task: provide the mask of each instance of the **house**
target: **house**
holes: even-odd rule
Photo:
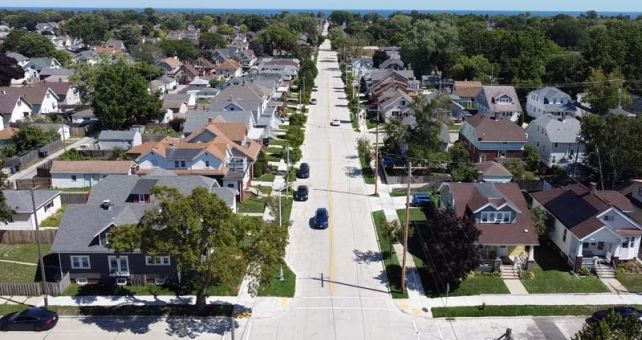
[[[535,118],[545,115],[562,116],[575,116],[576,108],[570,96],[562,91],[554,87],[545,87],[531,92],[527,95],[527,104],[526,108],[528,116]]]
[[[501,164],[497,162],[493,161],[484,161],[486,162],[475,163],[474,165],[478,173],[478,180],[483,182],[490,183],[511,183],[513,175]]]
[[[185,93],[171,94],[169,93],[164,96],[163,95],[163,100],[176,101],[181,101],[185,102],[188,107],[188,108],[192,108],[196,106],[196,97],[194,94],[190,93]]]
[[[547,191],[533,193],[533,207],[542,209],[550,214],[554,220],[554,224],[549,233],[550,239],[571,267],[576,271],[585,268],[593,269],[603,263],[616,265],[623,261],[632,261],[637,258],[640,246],[640,238],[642,234],[642,226],[630,217],[633,210],[631,203],[625,196],[616,191],[598,191],[578,183]]]
[[[390,57],[384,61],[379,65],[378,69],[382,70],[387,69],[395,70],[399,71],[404,69],[405,68],[405,64],[400,58],[396,58]]]
[[[481,81],[454,81],[454,87],[453,92],[458,98],[458,102],[463,106],[468,109],[475,108],[475,102],[481,91],[482,87]]]
[[[32,106],[21,94],[16,91],[6,91],[0,89],[0,115],[2,115],[2,121],[0,127],[2,129],[8,127],[10,123],[21,121],[31,116],[32,112]]]
[[[4,224],[0,223],[0,230],[36,230],[36,219],[39,224],[43,221],[57,212],[62,207],[60,195],[60,192],[49,190],[33,190],[33,199],[30,190],[3,190],[4,195],[7,207],[13,210],[15,213],[11,222]],[[34,201],[36,213],[34,217]]]
[[[179,99],[173,99],[163,98],[162,105],[162,109],[169,112],[173,117],[184,117],[188,110],[187,104],[185,100]]]
[[[576,118],[563,114],[559,116],[547,114],[538,117],[529,124],[526,130],[528,138],[528,144],[537,149],[539,153],[541,161],[549,167],[554,166],[565,167],[570,164],[582,162],[584,158],[585,147],[581,142],[581,124]]]
[[[369,76],[372,71],[373,67],[373,63],[372,58],[368,57],[357,58],[353,59],[351,65],[352,73],[357,80],[361,81],[361,79],[365,77],[365,78],[369,77]]]
[[[20,129],[9,127],[6,128],[1,130],[0,131],[0,147],[2,147],[13,143],[13,137],[19,130]]]
[[[451,209],[458,218],[468,217],[474,219],[476,228],[481,232],[478,243],[486,258],[492,260],[496,257],[502,258],[502,264],[510,264],[531,270],[534,260],[534,248],[539,245],[538,236],[530,216],[527,204],[518,185],[514,183],[444,183],[439,187],[440,199],[440,208]]]
[[[506,118],[515,123],[518,121],[523,112],[516,93],[514,87],[510,86],[482,86],[482,88],[478,95],[475,103],[479,114],[489,117],[494,117],[498,119],[501,117]]]
[[[198,70],[200,76],[206,76],[211,74],[215,67],[215,66],[212,62],[205,58],[201,57],[199,57],[193,64],[194,68]]]
[[[58,103],[60,99],[56,93],[47,85],[40,85],[36,86],[14,87],[4,87],[0,88],[0,91],[2,91],[23,97],[31,105],[32,113],[37,114],[57,113],[60,109]]]
[[[47,57],[41,57],[37,58],[31,58],[27,64],[22,68],[30,73],[32,78],[36,79],[40,79],[40,72],[45,69],[52,68],[61,68],[62,64],[55,58]]]
[[[188,84],[194,80],[199,78],[200,72],[192,65],[187,63],[180,66],[178,70],[174,76],[180,84]]]
[[[74,112],[69,115],[69,118],[73,124],[82,124],[87,122],[96,121],[98,120],[96,116],[94,115],[93,110],[94,109],[90,108],[86,109]]]
[[[249,188],[252,175],[252,164],[257,159],[261,147],[258,143],[251,141],[235,142],[236,137],[240,130],[239,125],[219,126],[211,124],[199,130],[194,132],[184,141],[170,138],[166,138],[156,144],[148,143],[132,149],[127,153],[141,155],[136,158],[136,162],[139,166],[139,173],[145,173],[158,169],[169,170],[180,175],[191,175],[196,174],[216,178],[222,186],[234,189],[239,192],[239,200],[244,201],[244,191]]]
[[[40,73],[40,80],[44,80],[49,83],[62,82],[69,83],[69,78],[75,74],[74,70],[66,68],[44,68]]]
[[[35,26],[35,30],[39,33],[43,35],[53,35],[59,28],[59,24],[55,22],[49,22],[45,23],[37,23]]]
[[[366,81],[367,92],[372,93],[370,92],[376,91],[379,84],[384,82],[388,80],[401,82],[414,91],[418,91],[420,87],[420,82],[416,79],[412,70],[396,70],[388,69],[384,70],[374,69],[370,74],[369,78]]]
[[[13,58],[17,62],[19,66],[24,68],[29,62],[30,60],[31,59],[19,53],[15,52],[8,52],[4,54],[9,58]]]
[[[177,57],[170,57],[157,61],[156,66],[160,67],[169,75],[173,75],[177,73],[183,64]]]
[[[169,279],[174,279],[177,272],[172,259],[168,256],[148,256],[138,251],[116,255],[109,247],[109,232],[114,226],[138,224],[145,212],[159,206],[151,189],[161,186],[177,189],[182,195],[190,195],[195,188],[205,188],[223,200],[230,209],[236,211],[235,192],[231,189],[219,187],[215,180],[200,176],[181,176],[149,175],[144,177],[134,176],[109,176],[92,188],[87,204],[78,205],[72,204],[68,205],[62,218],[60,226],[51,248],[51,252],[57,255],[61,272],[69,274],[72,281],[78,284],[96,283],[109,284],[163,284]]]
[[[372,99],[376,98],[374,104],[368,105],[377,112],[380,121],[387,122],[392,118],[401,120],[411,114],[412,114],[411,106],[414,101],[414,99],[409,91],[398,87],[394,87],[375,95]]]
[[[242,85],[233,85],[225,87],[220,94],[211,100],[209,110],[214,112],[223,111],[252,111],[254,115],[254,119],[257,127],[269,127],[278,128],[279,123],[276,118],[276,110],[270,109],[269,104],[274,93],[272,89],[266,87],[258,84],[250,83],[246,83]]]
[[[489,118],[479,113],[466,119],[459,132],[459,140],[466,144],[474,162],[496,161],[508,158],[522,158],[525,145],[527,141],[526,133],[521,127],[507,119],[501,119]]]
[[[98,145],[101,150],[112,150],[118,148],[124,150],[128,150],[131,148],[142,144],[142,137],[140,132],[132,129],[133,130],[126,130],[122,131],[118,130],[105,130],[101,131],[98,137]]]
[[[110,38],[104,43],[104,47],[108,48],[112,48],[121,52],[125,52],[128,50],[127,49],[123,41],[118,39]]]
[[[233,59],[228,59],[222,63],[215,66],[216,75],[227,78],[231,78],[238,77],[242,75],[242,68],[240,63]]]
[[[76,63],[83,64],[93,65],[97,64],[100,60],[100,56],[93,50],[86,50],[78,52],[72,58]]]
[[[129,161],[84,160],[78,161],[66,161],[54,160],[50,170],[52,187],[61,189],[72,188],[89,188],[93,187],[104,178],[110,175],[118,175],[127,176],[132,175],[135,168],[133,162]]]
[[[183,134],[188,135],[208,125],[213,120],[217,119],[223,122],[232,122],[243,123],[248,130],[250,131],[248,135],[251,136],[255,123],[253,112],[249,111],[194,111],[188,113],[185,121],[183,124]]]
[[[77,89],[67,82],[45,82],[47,81],[33,84],[33,87],[48,87],[55,93],[58,98],[58,107],[63,106],[73,106],[80,105],[82,102],[80,96],[80,94]]]

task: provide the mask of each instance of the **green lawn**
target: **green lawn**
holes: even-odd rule
[[[628,274],[616,273],[616,279],[623,285],[631,292],[636,293],[642,293],[642,274]]]
[[[375,128],[377,124],[376,119],[368,119],[367,118],[366,123],[368,130]],[[381,131],[381,126],[380,129]]]
[[[278,162],[284,157],[285,157],[283,150],[283,148],[268,148],[267,151],[267,160],[270,162]]]
[[[375,225],[384,266],[390,291],[393,298],[407,298],[407,293],[402,295],[401,286],[401,268],[395,252],[390,243],[383,235],[383,232],[380,225],[387,220],[386,219],[383,211],[377,211],[372,213]]]
[[[0,262],[0,282],[11,283],[23,283],[34,282],[36,272],[38,268],[37,266],[23,265],[19,264],[9,263]]]
[[[280,281],[280,270],[274,274],[274,279],[270,288],[259,288],[257,295],[262,296],[293,297],[294,295],[296,282],[296,276],[290,269],[287,265],[283,265],[283,273],[284,281]]]
[[[272,191],[272,187],[271,186],[267,186],[263,185],[258,187],[260,188],[259,189],[262,194],[268,196],[270,195]]]
[[[243,203],[239,205],[239,212],[244,213],[263,213],[265,209],[265,204],[261,198],[256,197],[252,197],[247,199],[243,202]]]
[[[432,308],[433,317],[467,317],[516,316],[526,315],[531,316],[572,316],[576,315],[581,316],[588,316],[597,311],[613,307],[612,305],[570,306],[547,306],[531,305],[517,306],[512,305],[508,306],[486,306],[482,311],[481,306],[467,307],[444,307]]]
[[[412,222],[423,222],[427,221],[427,219],[422,209],[418,208],[410,208],[409,211],[409,221]],[[404,223],[405,219],[405,209],[398,209],[397,212],[399,219],[401,223]]]
[[[46,219],[41,222],[40,225],[41,228],[58,228],[61,222],[62,217],[64,214],[66,207],[66,205],[62,205],[62,207],[55,213]]]
[[[362,173],[364,180],[366,184],[374,184],[375,182],[374,172],[369,163],[367,163],[363,155],[359,151],[359,157],[362,170]]]
[[[261,176],[257,177],[256,176],[253,180],[257,181],[266,182],[273,182],[275,178],[275,175],[271,173],[266,173]]]
[[[284,146],[286,143],[286,141],[282,139],[278,139],[274,138],[276,139],[272,139],[269,144],[270,146],[275,145]]]
[[[403,191],[394,191],[389,194],[392,197],[397,197],[406,196],[407,194],[405,190]],[[410,193],[411,197],[411,199],[414,194],[427,194],[432,195],[432,193],[426,192],[412,192]]]
[[[502,277],[482,276],[470,276],[463,281],[460,286],[452,290],[449,294],[449,296],[464,296],[484,294],[508,294],[510,293],[508,289],[501,278]]]
[[[533,269],[534,279],[523,279],[522,282],[529,293],[593,293],[608,292],[608,288],[603,285],[599,279],[593,276],[589,277],[577,277],[571,273],[571,269],[555,251],[549,247],[543,245],[535,248],[535,265]]]
[[[0,244],[0,260],[7,260],[25,262],[37,264],[38,262],[38,253],[36,244],[30,244],[12,245]],[[43,256],[50,252],[51,244],[42,244],[41,248]],[[0,275],[0,280],[2,278]]]
[[[163,295],[167,296],[186,295],[194,295],[194,290],[188,284],[183,287],[179,287],[159,286],[150,284],[146,285],[129,285],[123,286],[109,285],[91,284],[80,286],[72,283],[62,294],[66,296],[96,296],[101,295],[124,296],[138,295],[141,296],[152,296]],[[232,285],[215,285],[211,287],[208,292],[209,296],[233,296],[237,295],[242,278],[238,278]]]
[[[290,194],[287,200],[284,201],[285,205],[283,208],[283,213],[282,217],[283,221],[289,221],[291,216],[291,212],[293,203],[293,196]]]

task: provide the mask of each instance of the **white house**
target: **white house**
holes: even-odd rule
[[[98,141],[98,145],[101,150],[112,150],[116,148],[127,150],[138,145],[142,144],[142,137],[139,131],[135,130],[127,130],[123,131],[113,130],[104,130],[99,134]]]
[[[491,161],[487,161],[479,163],[474,164],[474,165],[478,172],[478,180],[483,182],[490,183],[508,183],[512,181],[512,174],[501,164],[497,162]]]
[[[130,161],[98,161],[94,160],[80,161],[63,161],[55,160],[52,165],[50,172],[51,173],[52,187],[61,189],[68,188],[90,188],[104,178],[110,175],[132,175],[134,170],[134,163]]]
[[[501,118],[505,118],[509,119],[513,122],[517,122],[523,111],[517,95],[513,86],[483,86],[475,101],[479,113],[480,113],[488,117],[493,117],[497,119]]]
[[[0,88],[0,91],[21,96],[31,105],[32,113],[35,114],[40,114],[55,113],[59,112],[59,108],[58,104],[59,98],[57,94],[49,87],[45,85],[40,86],[10,87],[4,87]]]
[[[33,123],[31,124],[37,127],[38,127],[45,132],[55,132],[59,134],[61,139],[63,139],[67,140],[71,137],[70,132],[69,126],[65,125],[66,124],[50,123]]]
[[[532,194],[534,208],[540,208],[548,212],[554,219],[554,225],[549,234],[550,239],[560,251],[570,266],[576,271],[585,268],[593,269],[597,266],[635,260],[638,256],[642,227],[628,215],[634,211],[631,203],[625,196],[615,191],[597,191],[586,187],[580,184],[572,184],[568,186]]]
[[[530,123],[526,129],[528,141],[528,144],[537,149],[540,155],[541,161],[550,167],[554,165],[562,167],[578,162],[582,162],[584,157],[584,146],[580,141],[581,124],[576,118],[563,115],[558,117],[548,114],[539,117]]]
[[[8,92],[4,90],[0,89],[0,115],[2,115],[2,124],[1,128],[3,129],[11,123],[21,121],[31,116],[32,110],[32,105],[19,93],[12,91]]]
[[[554,87],[546,87],[530,92],[527,97],[527,102],[526,111],[529,116],[535,118],[545,115],[550,114],[554,116],[575,116],[576,109],[570,96],[562,91]]]
[[[7,206],[15,211],[12,222],[5,224],[0,223],[0,230],[35,230],[36,226],[33,212],[34,208],[30,190],[3,190],[4,195],[6,200]],[[55,213],[61,208],[61,203],[60,192],[47,190],[34,190],[33,195],[36,208],[36,216],[39,224],[40,223]]]

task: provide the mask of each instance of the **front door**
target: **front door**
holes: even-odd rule
[[[109,256],[108,261],[109,259],[109,268],[110,274],[120,276],[129,276],[129,271],[128,260],[127,256]]]

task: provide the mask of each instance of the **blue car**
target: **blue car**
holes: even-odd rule
[[[411,202],[413,206],[421,207],[422,206],[428,206],[431,202],[431,195],[429,194],[414,194]]]
[[[316,211],[314,219],[314,225],[320,228],[327,228],[328,226],[328,212],[326,208],[318,208]]]

